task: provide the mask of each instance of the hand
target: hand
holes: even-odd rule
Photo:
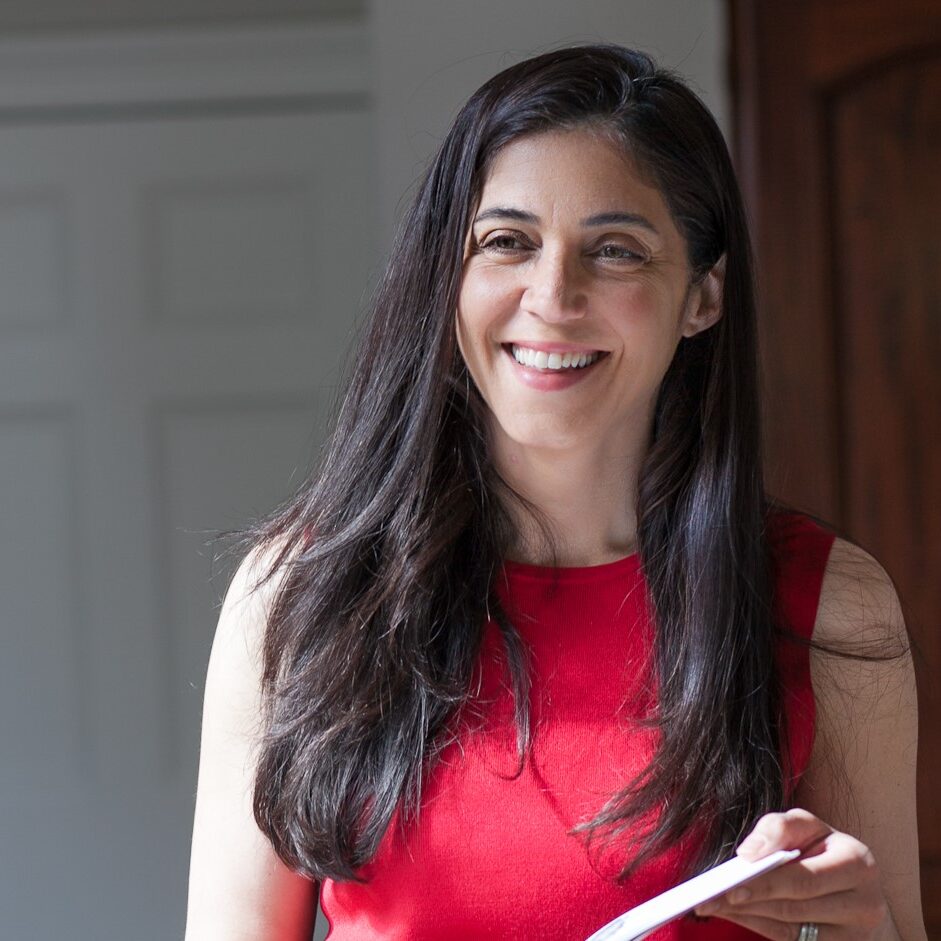
[[[868,941],[897,938],[883,893],[877,864],[868,848],[850,835],[833,830],[808,811],[796,808],[783,813],[771,813],[762,817],[749,835],[737,848],[737,855],[753,861],[778,850],[802,848],[822,837],[805,855],[756,878],[747,884],[696,908],[696,914],[714,916],[734,922],[775,941],[797,941],[803,922],[816,923],[820,941]]]

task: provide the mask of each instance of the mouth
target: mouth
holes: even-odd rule
[[[513,343],[503,344],[504,349],[520,366],[540,372],[549,373],[584,370],[608,355],[607,351],[582,349],[565,349],[561,348],[549,350],[535,348]]]

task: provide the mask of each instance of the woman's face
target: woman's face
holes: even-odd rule
[[[502,444],[555,450],[598,445],[629,448],[651,421],[658,388],[682,336],[690,336],[718,320],[720,303],[707,286],[691,287],[685,244],[659,191],[644,182],[622,150],[586,130],[548,132],[517,139],[497,154],[467,238],[457,317],[458,343],[468,369],[492,415],[492,430]]]

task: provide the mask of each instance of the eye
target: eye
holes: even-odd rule
[[[606,243],[599,249],[597,253],[603,260],[622,261],[637,263],[645,261],[645,257],[641,253],[633,251],[617,243]]]
[[[520,240],[516,235],[503,233],[496,235],[480,245],[481,250],[493,250],[499,253],[509,253],[518,250],[517,248],[505,245],[501,246],[499,243],[514,243],[521,244]]]
[[[515,253],[525,250],[530,247],[525,238],[513,233],[501,233],[492,236],[478,246],[479,250],[493,252],[506,255]],[[600,258],[605,261],[635,264],[646,262],[646,256],[638,251],[634,251],[617,242],[609,242],[602,245],[595,253]]]

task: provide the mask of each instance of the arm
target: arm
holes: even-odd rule
[[[817,709],[816,737],[809,765],[796,791],[796,810],[764,816],[752,831],[767,838],[759,851],[743,842],[738,853],[756,858],[777,849],[804,845],[815,836],[832,831],[815,853],[753,882],[751,898],[735,906],[724,899],[714,910],[700,912],[737,921],[769,937],[794,941],[797,926],[806,921],[818,922],[822,941],[830,925],[840,925],[838,937],[876,938],[880,941],[926,941],[920,895],[916,798],[917,700],[911,654],[892,660],[868,662],[839,658],[811,650],[811,670]],[[834,646],[857,644],[898,651],[905,643],[905,627],[895,587],[881,565],[861,548],[838,538],[832,548],[821,592],[814,638]]]
[[[261,568],[261,559],[251,555],[241,564],[228,590],[218,622],[207,671],[197,791],[191,855],[185,941],[311,941],[317,909],[318,884],[290,871],[278,858],[255,822],[252,810],[255,735],[261,712],[260,685],[262,644],[268,607],[277,588],[277,576],[252,595],[247,592]]]

